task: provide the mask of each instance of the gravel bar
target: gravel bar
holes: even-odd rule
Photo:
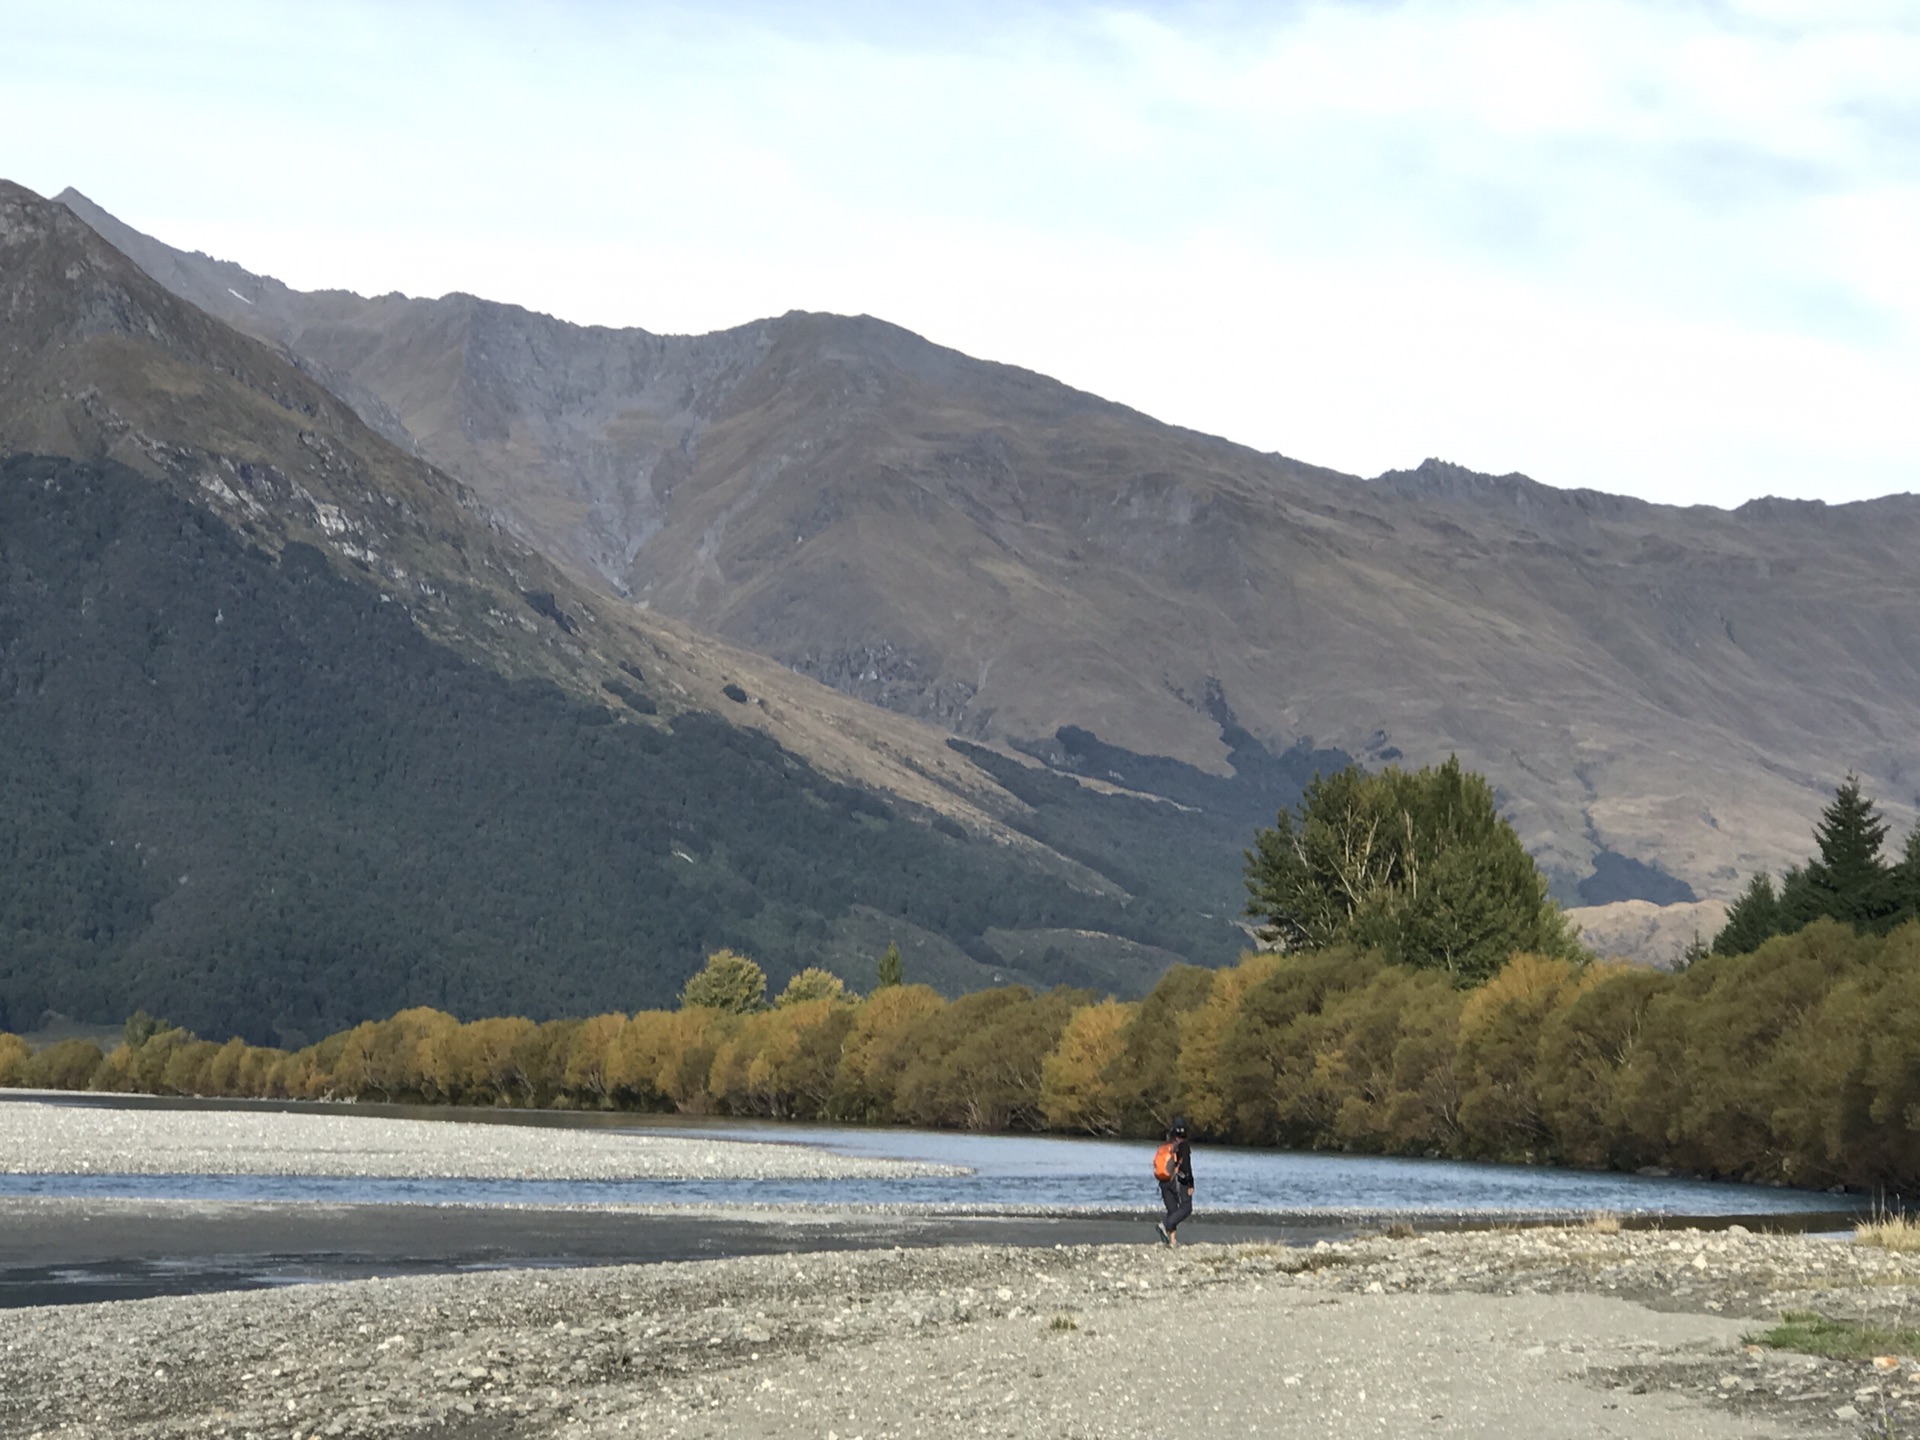
[[[844,1156],[796,1145],[631,1133],[346,1115],[244,1111],[127,1109],[17,1101],[0,1105],[0,1174],[231,1175],[438,1179],[577,1180],[893,1179],[965,1174],[961,1166]]]
[[[536,1437],[808,1437],[835,1440],[993,1435],[1028,1440],[1193,1436],[1637,1436],[1654,1440],[1920,1434],[1920,1370],[1909,1355],[1880,1366],[1778,1353],[1746,1342],[1786,1309],[1912,1324],[1920,1267],[1915,1258],[1821,1238],[1692,1231],[1607,1233],[1560,1229],[1379,1238],[1295,1248],[1266,1245],[983,1247],[764,1256],[699,1263],[457,1275],[14,1311],[0,1315],[0,1433],[13,1438],[267,1440],[532,1440]]]

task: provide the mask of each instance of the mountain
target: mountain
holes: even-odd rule
[[[1453,752],[1495,780],[1509,814],[1568,902],[1728,900],[1749,872],[1803,856],[1810,822],[1842,773],[1855,769],[1902,824],[1920,807],[1920,648],[1911,621],[1920,600],[1920,500],[1905,495],[1848,506],[1759,500],[1736,511],[1665,506],[1430,462],[1367,481],[1179,429],[1026,371],[974,360],[874,319],[798,313],[696,338],[578,326],[474,297],[312,295],[137,234],[71,190],[63,200],[168,287],[286,352],[390,438],[458,476],[509,531],[647,613],[677,616],[857,697],[1041,759],[1053,775],[1077,773],[1176,798],[1149,776],[1241,800],[1211,807],[1217,840],[1272,797],[1259,780],[1315,754],[1423,764]]]
[[[851,699],[755,655],[591,590],[507,529],[469,488],[387,440],[290,359],[165,290],[61,206],[2,183],[0,190],[0,919],[0,1028],[30,1028],[43,1011],[111,1021],[140,1005],[206,1032],[295,1040],[410,1004],[548,1015],[666,1003],[707,950],[725,944],[750,950],[778,981],[807,963],[829,963],[860,985],[889,939],[900,941],[911,975],[956,990],[1002,979],[1079,982],[1137,994],[1173,959],[1230,960],[1243,940],[1231,910],[1101,860],[1078,833],[1132,830],[1189,853],[1190,811],[1051,774],[1002,751],[960,755],[943,732]]]

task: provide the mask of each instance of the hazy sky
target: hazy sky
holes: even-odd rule
[[[48,195],[71,183],[138,228],[306,287],[477,293],[588,322],[699,332],[794,308],[874,313],[971,353],[1038,369],[1166,419],[1364,475],[1437,455],[1478,468],[1677,501],[1733,504],[1762,493],[1846,499],[1920,487],[1920,3],[1633,3],[1021,4],[538,3],[0,0],[0,173]]]

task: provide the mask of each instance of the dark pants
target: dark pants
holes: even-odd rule
[[[1162,1201],[1167,1213],[1163,1225],[1170,1234],[1192,1213],[1193,1205],[1192,1193],[1187,1187],[1176,1180],[1162,1180],[1159,1184]]]

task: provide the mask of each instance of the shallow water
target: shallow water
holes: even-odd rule
[[[963,1211],[1004,1207],[1109,1211],[1157,1205],[1148,1144],[1079,1138],[989,1135],[917,1130],[532,1112],[462,1112],[426,1107],[323,1107],[331,1114],[370,1113],[621,1131],[809,1145],[846,1155],[931,1161],[968,1167],[965,1175],[914,1179],[667,1181],[531,1181],[244,1176],[0,1175],[0,1196],[436,1204],[833,1204],[921,1206]],[[1454,1161],[1315,1154],[1199,1145],[1194,1149],[1198,1199],[1207,1209],[1243,1213],[1380,1213],[1485,1216],[1603,1211],[1631,1215],[1747,1216],[1826,1212],[1849,1208],[1850,1200],[1826,1193],[1680,1179]],[[102,1096],[77,1103],[124,1103]]]

